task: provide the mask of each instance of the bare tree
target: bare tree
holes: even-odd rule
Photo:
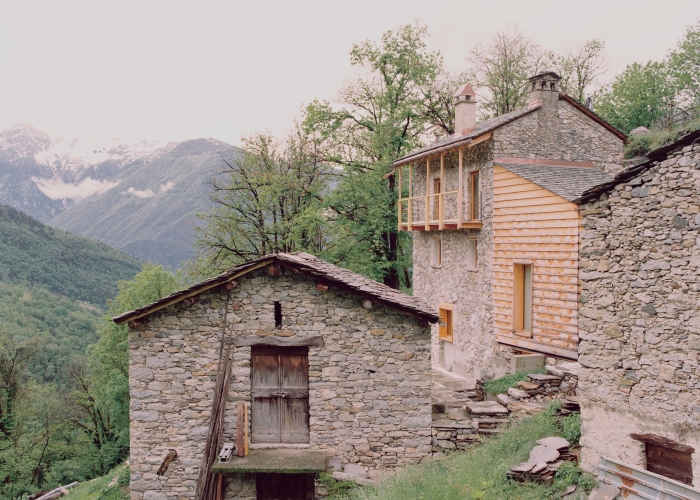
[[[550,54],[550,67],[561,76],[560,87],[563,92],[573,97],[580,102],[584,101],[586,94],[592,94],[592,88],[598,82],[598,78],[608,71],[608,64],[603,53],[605,42],[600,39],[593,39],[579,45],[572,50],[561,54]]]
[[[542,71],[547,61],[547,55],[540,45],[522,33],[518,25],[508,27],[497,33],[485,43],[477,43],[471,51],[468,59],[469,67],[468,72],[469,80],[477,90],[480,100],[479,111],[483,118],[495,117],[513,111],[526,105],[528,93],[527,88],[528,78]]]
[[[318,233],[319,227],[315,222],[320,211],[313,212],[334,173],[328,165],[319,161],[314,151],[315,142],[298,126],[282,141],[262,132],[243,140],[245,152],[223,161],[223,169],[211,180],[212,190],[210,197],[215,206],[208,212],[199,216],[206,223],[199,231],[198,242],[207,266],[211,270],[221,270],[244,261],[273,253],[306,250],[318,252],[323,245],[323,239]]]

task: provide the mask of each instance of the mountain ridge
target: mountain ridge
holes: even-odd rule
[[[136,257],[176,268],[196,255],[193,246],[197,221],[195,214],[210,209],[208,180],[218,172],[222,158],[237,154],[239,150],[231,145],[215,139],[195,139],[164,144],[155,142],[142,141],[120,144],[114,142],[101,146],[88,140],[53,139],[47,134],[29,125],[21,124],[0,131],[0,202],[20,210],[49,225],[100,241],[127,252]]]

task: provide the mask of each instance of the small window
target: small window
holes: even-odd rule
[[[689,485],[693,486],[692,459],[691,455],[695,450],[691,447],[671,440],[663,437],[650,434],[630,434],[632,438],[645,444],[646,465],[646,469],[650,472],[656,473]]]
[[[453,342],[453,306],[450,304],[440,304],[439,309],[439,314],[440,318],[439,325],[439,338],[446,341]]]
[[[282,320],[283,322],[281,303],[275,300],[274,305],[274,309],[275,325],[277,329],[281,329],[282,327]]]
[[[440,267],[442,264],[442,257],[441,238],[432,238],[431,247],[431,265],[435,267]]]
[[[520,334],[530,334],[526,336],[531,336],[532,328],[532,264],[514,264],[513,289],[513,332]]]
[[[477,254],[477,239],[467,239],[467,270],[473,271],[477,270],[478,263]]]

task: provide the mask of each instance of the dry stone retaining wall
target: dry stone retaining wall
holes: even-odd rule
[[[131,409],[131,496],[133,500],[172,500],[193,497],[206,437],[217,371],[221,333],[225,329],[227,338],[238,335],[323,336],[325,347],[309,347],[310,423],[310,447],[341,459],[343,463],[357,463],[368,469],[392,468],[418,462],[432,450],[430,385],[430,330],[417,319],[375,303],[372,310],[363,309],[359,296],[332,287],[322,294],[313,280],[289,271],[279,278],[259,270],[240,279],[240,285],[229,293],[217,291],[206,292],[190,307],[180,304],[162,311],[129,333]],[[225,440],[235,442],[237,401],[250,401],[250,347],[239,347],[234,352],[233,374],[227,406]],[[255,498],[254,476],[231,476],[227,483],[227,498]],[[169,448],[177,449],[178,456],[164,476],[157,476],[156,471]],[[282,302],[283,329],[275,329],[274,301]]]
[[[580,279],[582,286],[579,327],[580,331],[579,361],[583,368],[580,383],[583,399],[583,464],[593,471],[602,455],[644,467],[643,445],[629,438],[630,433],[652,433],[688,444],[697,450],[693,455],[694,478],[700,478],[700,291],[700,145],[687,145],[669,154],[667,160],[659,162],[609,193],[581,206],[584,230],[580,239]]]

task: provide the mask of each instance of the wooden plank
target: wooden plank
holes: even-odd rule
[[[458,196],[457,205],[457,219],[458,227],[461,227],[462,222],[463,210],[463,149],[460,147],[458,151],[458,191],[457,198]]]
[[[511,259],[520,261],[527,260],[547,260],[551,259],[574,260],[577,254],[569,251],[560,252],[556,251],[512,251],[500,250],[496,253],[499,258]]]
[[[429,199],[428,195],[430,192],[430,157],[426,157],[426,187],[425,208],[424,206],[425,214],[425,221],[424,230],[429,232],[430,228],[430,214]]]
[[[505,178],[495,173],[494,178],[494,189],[498,190],[516,186],[529,186],[532,184],[530,182],[522,178],[517,176],[513,177]]]
[[[488,133],[482,135],[475,138],[471,141],[469,143],[467,146],[469,148],[473,147],[492,138],[492,132],[488,132]]]
[[[518,204],[517,206],[528,206],[535,203],[529,203],[530,200],[548,199],[553,198],[556,203],[571,203],[566,200],[545,190],[523,190],[519,192],[509,193],[504,193],[494,192],[494,201],[497,206],[505,206],[504,202],[514,202],[518,201],[523,203],[528,202],[527,205]]]
[[[578,246],[578,236],[574,235],[533,235],[520,234],[516,235],[499,236],[497,240],[497,244],[517,244],[522,243],[545,244],[574,244]]]
[[[580,227],[580,218],[578,212],[568,211],[565,212],[551,212],[529,213],[518,213],[507,215],[495,215],[493,219],[495,225],[510,224],[514,224],[514,227],[541,227],[536,224],[530,226],[519,224],[520,222],[532,223],[536,221],[561,222],[563,227],[570,227],[573,223]]]
[[[439,229],[442,230],[444,229],[444,196],[442,193],[445,188],[444,183],[444,161],[445,153],[443,152],[440,156],[440,181],[439,186],[440,188],[438,198],[438,211]]]
[[[636,434],[634,433],[629,436],[635,440],[640,442],[653,444],[653,445],[667,448],[685,453],[694,453],[695,449],[692,447],[661,436],[650,434]]]
[[[572,203],[565,203],[536,205],[528,207],[524,207],[520,205],[514,207],[498,206],[494,206],[494,214],[497,215],[524,214],[522,213],[538,213],[545,212],[549,213],[554,212],[564,212],[571,211],[571,207]]]
[[[494,241],[498,243],[498,238],[503,237],[531,237],[536,235],[539,236],[573,236],[578,237],[579,230],[578,226],[560,227],[542,227],[538,229],[532,228],[507,228],[496,226],[494,226]]]
[[[494,201],[494,209],[499,210],[517,207],[547,207],[551,210],[549,207],[553,206],[562,207],[555,210],[562,211],[575,210],[577,206],[560,197],[552,194],[547,194],[547,195],[535,198]]]
[[[237,405],[237,457],[245,457],[245,415],[244,415],[246,411],[245,406],[245,402],[239,401]]]
[[[507,180],[509,184],[505,185],[500,184],[500,183],[494,186],[494,196],[500,197],[500,199],[505,198],[503,197],[520,195],[526,193],[534,193],[530,183],[515,183],[515,180]]]
[[[565,252],[571,252],[578,255],[578,245],[574,243],[536,243],[532,242],[512,243],[502,243],[494,243],[494,251],[496,252],[508,250],[520,250],[540,252],[550,251]],[[500,239],[495,239],[495,241],[500,241]]]
[[[500,343],[513,346],[518,347],[535,352],[547,354],[568,359],[576,360],[578,356],[576,348],[568,349],[542,343],[529,339],[516,338],[515,336],[508,337],[508,336],[496,335],[496,341]]]
[[[688,485],[693,485],[693,479],[691,453],[649,443],[647,443],[645,447],[647,465],[646,469],[650,472],[662,475]]]
[[[281,443],[309,443],[309,400],[308,363],[308,348],[287,348],[280,352],[280,379],[281,405]]]
[[[280,385],[277,347],[255,346],[252,351],[252,378],[251,383],[252,409],[251,438],[254,443],[280,443],[280,415],[279,398],[271,394],[279,390]],[[268,394],[270,397],[256,397],[255,393]]]
[[[273,346],[284,347],[307,346],[311,346],[324,347],[324,341],[323,336],[318,335],[314,336],[292,337],[286,337],[268,336],[260,337],[256,335],[242,336],[238,335],[234,344],[238,347],[249,346]]]

